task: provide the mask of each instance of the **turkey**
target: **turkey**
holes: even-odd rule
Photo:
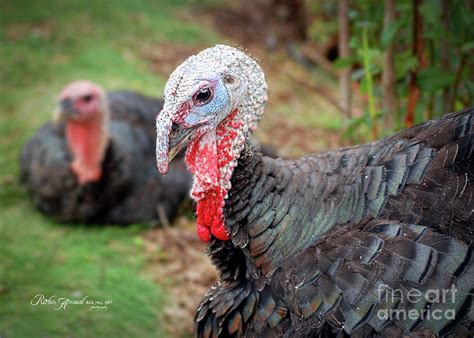
[[[53,117],[56,123],[47,123],[27,142],[23,149],[20,160],[21,180],[33,197],[35,203],[41,211],[65,222],[74,222],[126,224],[143,221],[153,221],[168,222],[176,213],[178,207],[188,193],[192,183],[191,176],[186,169],[182,158],[172,162],[173,174],[169,177],[163,177],[157,173],[154,154],[155,136],[154,122],[157,114],[162,107],[162,101],[144,96],[130,91],[113,91],[106,94],[101,87],[88,81],[75,81],[65,87],[59,97],[59,103]]]
[[[238,49],[217,45],[189,58],[172,73],[166,85],[164,107],[157,119],[157,164],[162,175],[168,171],[169,162],[180,149],[187,148],[185,160],[194,177],[191,195],[197,203],[197,231],[200,239],[208,243],[208,252],[219,273],[219,280],[202,300],[195,318],[197,337],[237,336],[256,337],[268,336],[305,337],[349,336],[362,337],[434,336],[469,337],[473,334],[472,294],[474,286],[474,267],[472,253],[474,214],[474,162],[474,109],[466,109],[400,132],[391,137],[373,143],[286,160],[264,157],[246,141],[262,116],[267,98],[267,88],[264,75],[257,62]]]

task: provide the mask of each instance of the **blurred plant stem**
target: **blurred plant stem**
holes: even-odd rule
[[[364,27],[362,31],[362,38],[363,46],[362,53],[363,59],[364,69],[366,80],[366,87],[368,99],[371,132],[372,136],[372,139],[377,139],[378,137],[377,112],[376,114],[372,75],[371,70],[371,61],[368,43],[368,28]]]
[[[464,53],[460,52],[460,59],[458,67],[456,71],[455,79],[454,81],[453,90],[450,101],[449,107],[449,111],[453,111],[455,110],[455,106],[457,95],[457,93],[459,86],[463,70],[464,67],[466,62],[466,53]]]
[[[394,44],[392,39],[389,43],[384,52],[383,57],[382,88],[383,86],[383,108],[385,112],[384,117],[385,124],[389,126],[393,126],[398,110],[398,102],[395,87],[396,84],[394,58]],[[384,17],[384,30],[388,30],[393,23],[396,15],[395,8],[395,0],[385,0]]]

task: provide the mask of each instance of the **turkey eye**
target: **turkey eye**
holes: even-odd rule
[[[203,105],[209,102],[212,98],[212,91],[210,87],[206,86],[206,87],[201,88],[194,96],[193,100],[196,105]]]
[[[224,79],[226,83],[230,84],[234,83],[234,78],[230,75],[226,75]]]
[[[91,101],[92,99],[92,95],[87,95],[83,97],[83,101],[87,103]]]

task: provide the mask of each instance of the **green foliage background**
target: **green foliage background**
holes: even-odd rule
[[[396,20],[390,25],[384,28],[384,1],[357,0],[349,2],[349,17],[351,28],[350,45],[353,55],[348,58],[340,58],[334,63],[337,70],[351,66],[355,68],[352,74],[352,80],[360,85],[360,92],[368,97],[368,102],[363,104],[364,114],[347,121],[347,132],[361,142],[367,139],[368,131],[373,120],[381,124],[382,117],[387,113],[382,105],[382,92],[381,77],[383,69],[383,54],[389,44],[393,44],[395,49],[394,58],[397,96],[399,100],[399,108],[394,125],[383,125],[384,135],[388,135],[404,127],[404,118],[406,113],[410,73],[419,67],[417,56],[413,54],[413,21],[414,9],[412,0],[395,0]],[[474,62],[472,57],[474,50],[474,2],[467,0],[424,0],[419,8],[423,23],[423,36],[428,67],[419,71],[417,75],[417,83],[421,91],[421,96],[416,108],[415,123],[420,123],[428,119],[439,117],[450,111],[456,111],[468,106],[474,105]],[[310,15],[317,18],[309,26],[310,39],[318,46],[323,46],[328,42],[328,38],[336,33],[338,26],[337,18],[338,2],[318,2],[306,1]],[[375,102],[374,111],[371,114],[370,100]],[[367,60],[369,67],[363,66]],[[445,95],[450,98],[446,103]],[[366,37],[367,45],[363,44]]]

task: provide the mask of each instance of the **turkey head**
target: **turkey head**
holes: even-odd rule
[[[75,81],[65,87],[59,97],[58,106],[53,116],[53,120],[57,123],[64,122],[67,142],[73,157],[73,161],[71,164],[71,169],[76,176],[80,185],[82,185],[100,180],[102,173],[102,161],[104,157],[108,141],[108,123],[110,114],[105,92],[101,87],[88,81]]]
[[[169,161],[182,149],[187,147],[186,162],[195,179],[191,195],[197,203],[197,218],[198,234],[202,241],[209,241],[212,236],[222,240],[230,239],[224,227],[223,209],[225,199],[230,188],[230,180],[241,151],[251,131],[256,129],[267,99],[267,87],[264,75],[256,61],[238,49],[221,45],[217,45],[189,58],[172,73],[166,85],[164,93],[165,100],[164,107],[157,119],[157,137],[156,152],[158,169],[163,174],[167,173]]]

